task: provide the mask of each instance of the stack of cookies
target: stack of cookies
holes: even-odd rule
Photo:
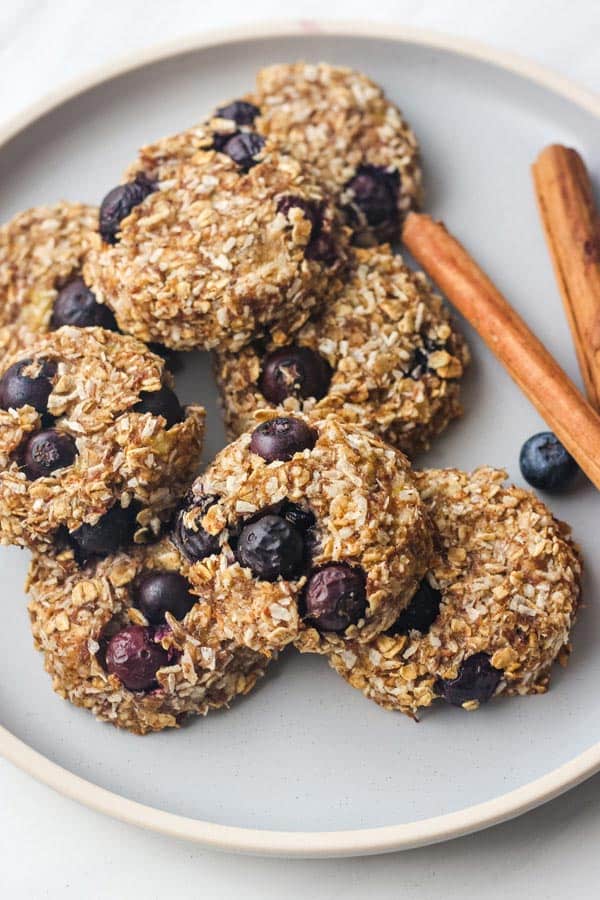
[[[137,733],[161,730],[247,694],[284,647],[326,655],[335,670],[374,701],[413,716],[439,698],[470,710],[497,694],[543,693],[555,658],[565,658],[580,593],[581,562],[568,530],[531,493],[503,485],[505,474],[491,469],[414,471],[409,461],[460,415],[460,382],[469,350],[436,292],[393,251],[404,213],[422,200],[418,143],[399,111],[378,86],[360,73],[324,65],[292,64],[263,69],[251,94],[220,107],[199,125],[143,148],[98,209],[68,202],[24,212],[0,229],[0,539],[33,551],[28,586],[33,636],[58,693],[102,719]],[[193,349],[212,352],[230,445],[198,476],[205,413],[199,405],[182,407],[175,393],[169,354]]]

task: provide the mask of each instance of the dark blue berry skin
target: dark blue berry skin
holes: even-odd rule
[[[52,429],[47,429],[33,434],[29,437],[23,449],[23,468],[28,479],[33,480],[49,475],[54,471],[72,465],[77,455],[77,448],[74,440],[69,434]]]
[[[328,392],[333,372],[327,361],[317,352],[307,347],[296,345],[289,345],[267,353],[263,360],[261,372],[258,383],[259,390],[268,401],[276,405],[280,404],[288,397],[296,396],[305,399],[312,397],[320,401]]]
[[[178,620],[182,620],[199,599],[190,593],[190,585],[186,578],[175,572],[146,572],[138,581],[136,585],[133,600],[134,605],[142,612],[150,624],[159,625],[165,622],[165,615],[168,611]]]
[[[48,399],[53,387],[52,380],[57,370],[57,364],[51,360],[38,360],[34,363],[29,358],[13,364],[5,372],[0,380],[0,408],[7,410],[11,408],[17,409],[26,406],[30,406],[42,415],[47,412]],[[35,366],[38,372],[32,376],[24,372],[31,366]]]
[[[409,605],[400,615],[396,621],[387,632],[388,635],[394,636],[407,634],[411,631],[417,631],[425,635],[438,616],[441,602],[441,593],[430,585],[427,579],[423,579],[416,593],[413,597]]]
[[[205,497],[200,500],[193,501],[179,511],[176,517],[172,535],[172,539],[188,561],[193,563],[220,552],[220,543],[218,535],[211,535],[199,525],[194,529],[188,528],[184,523],[184,517],[186,510],[193,506],[198,506],[205,512],[217,499],[212,497]]]
[[[263,147],[265,142],[261,136],[253,132],[241,132],[230,137],[219,147],[215,144],[219,150],[230,157],[245,173],[259,161],[255,157],[259,154]]]
[[[110,674],[116,675],[127,689],[136,692],[145,692],[156,687],[156,671],[169,664],[169,653],[156,641],[153,629],[137,625],[132,625],[126,627],[113,636],[107,644],[105,655],[106,668]]]
[[[136,516],[136,510],[133,504],[125,510],[119,504],[115,504],[93,525],[85,523],[70,534],[70,540],[75,550],[75,554],[80,564],[84,564],[93,557],[105,557],[117,552],[132,542],[135,530]]]
[[[364,165],[359,167],[356,174],[346,185],[346,190],[351,192],[352,200],[344,209],[350,226],[360,232],[367,225],[374,233],[379,242],[397,239],[398,223],[398,197],[400,185],[400,177],[397,171],[390,172],[380,166]]]
[[[250,450],[268,462],[289,460],[298,452],[313,448],[318,437],[316,430],[308,426],[303,420],[293,417],[277,417],[262,423],[253,431],[250,444]]]
[[[357,623],[364,615],[367,607],[366,578],[364,571],[359,566],[351,566],[344,562],[326,564],[316,569],[309,575],[301,603],[301,613],[308,623],[320,631],[343,632],[351,625]]]
[[[94,294],[82,279],[78,277],[68,282],[60,291],[55,301],[50,321],[50,329],[54,330],[63,326],[84,327],[100,327],[113,331],[118,331],[116,321],[112,312],[103,304],[97,302]]]
[[[527,482],[534,487],[549,492],[558,492],[564,490],[574,479],[579,471],[578,465],[552,432],[542,432],[531,437],[523,445],[520,453],[519,462],[522,475]]]
[[[260,113],[259,108],[253,104],[249,102],[241,100],[236,100],[231,103],[217,109],[215,113],[216,117],[233,121],[240,126],[247,126],[253,124],[254,120]]]
[[[287,217],[291,208],[297,208],[301,210],[305,218],[311,222],[312,228],[311,237],[316,237],[320,232],[322,228],[323,220],[322,210],[319,204],[313,201],[293,195],[282,195],[277,202],[277,211]]]
[[[299,575],[304,560],[305,548],[302,536],[287,520],[277,515],[267,514],[249,523],[242,528],[236,547],[236,558],[243,567],[249,568],[257,579],[273,582],[280,578],[292,578]]]
[[[183,421],[185,414],[175,393],[167,386],[163,385],[159,390],[150,392],[141,392],[140,396],[140,400],[133,408],[135,412],[144,413],[150,413],[155,416],[162,416],[166,421],[167,430],[177,423]]]
[[[479,652],[464,660],[455,679],[438,679],[435,686],[437,694],[449,704],[459,706],[471,701],[485,703],[492,697],[502,677],[502,671],[492,666],[489,656],[486,652]]]
[[[140,173],[134,180],[118,186],[113,189],[105,196],[100,207],[99,224],[100,233],[104,241],[110,244],[116,243],[121,221],[129,215],[134,207],[138,205],[150,194],[157,190],[156,185],[147,178],[144,174]]]

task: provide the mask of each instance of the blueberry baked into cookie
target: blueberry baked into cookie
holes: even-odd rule
[[[219,634],[267,654],[294,642],[302,649],[319,652],[353,638],[364,642],[388,628],[409,602],[428,565],[431,553],[431,529],[405,457],[359,426],[331,418],[312,420],[300,415],[269,418],[219,453],[211,466],[196,480],[176,520],[175,539],[192,565],[188,574],[195,591],[212,606]]]
[[[99,230],[83,271],[96,296],[112,308],[120,329],[145,341],[159,342],[173,349],[210,349],[217,346],[237,350],[265,328],[284,335],[301,327],[311,309],[339,288],[339,274],[345,259],[346,232],[317,182],[294,158],[270,151],[262,140],[233,152],[230,147],[201,149],[182,160],[170,156],[170,140],[175,140],[174,155],[181,135],[158,143],[162,150],[142,152],[127,181],[110,192],[101,205]]]
[[[568,656],[570,631],[577,612],[580,593],[581,561],[567,526],[554,518],[543,502],[525,490],[503,485],[506,475],[500,470],[481,468],[470,474],[453,469],[415,472],[416,483],[439,536],[431,567],[409,606],[386,631],[367,644],[355,643],[331,650],[330,664],[353,685],[378,704],[413,716],[439,698],[471,711],[494,696],[538,694],[547,691],[552,663]]]
[[[460,412],[460,380],[469,358],[467,347],[442,302],[423,275],[412,272],[385,246],[355,251],[352,272],[339,295],[298,330],[291,343],[283,346],[263,339],[236,353],[217,352],[215,366],[228,432],[233,438],[251,426],[256,410],[280,405],[287,413],[302,411],[321,416],[331,413],[359,423],[411,456],[428,445]]]
[[[113,552],[135,535],[138,541],[157,532],[185,491],[197,468],[204,430],[204,410],[198,406],[182,407],[172,389],[172,376],[165,369],[164,361],[135,339],[99,328],[80,329],[67,326],[40,338],[23,353],[4,359],[0,368],[0,541],[35,548],[61,539],[72,543],[81,558]]]
[[[171,541],[164,537],[160,542],[134,547],[103,559],[95,559],[81,567],[71,548],[34,555],[28,578],[29,610],[35,646],[41,651],[55,691],[75,705],[89,709],[99,719],[140,734],[177,726],[186,718],[228,705],[238,695],[248,693],[265,671],[269,659],[249,649],[215,637],[206,604],[194,595],[185,574],[188,564]]]
[[[116,329],[114,317],[108,308],[98,302],[81,277],[81,273],[91,238],[98,228],[98,208],[80,204],[63,202],[47,207],[35,207],[19,214],[0,228],[0,357],[28,346],[36,336],[64,325],[93,326]]]

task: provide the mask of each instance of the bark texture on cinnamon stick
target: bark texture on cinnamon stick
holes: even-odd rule
[[[600,489],[600,418],[548,351],[457,239],[448,232],[444,225],[423,214],[409,213],[403,231],[403,243],[451,302],[473,326],[537,409],[550,427],[596,487]]]
[[[594,202],[592,186],[585,164],[576,150],[560,145],[550,145],[541,152],[532,167],[537,202],[556,277],[573,337],[579,364],[588,399],[596,409],[600,411],[600,216]]]

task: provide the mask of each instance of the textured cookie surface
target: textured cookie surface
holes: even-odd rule
[[[311,309],[337,287],[338,272],[344,261],[345,230],[338,224],[318,185],[296,160],[262,149],[242,167],[228,155],[210,148],[177,158],[181,134],[143,151],[133,168],[155,187],[120,222],[112,244],[104,242],[98,234],[84,271],[97,296],[114,310],[120,329],[145,341],[156,341],[175,349],[226,347],[236,350],[265,328],[288,334],[303,324]]]
[[[63,202],[48,207],[36,207],[19,214],[0,228],[0,355],[13,352],[29,344],[34,336],[49,330],[54,306],[61,288],[80,275],[90,241],[98,226],[98,208],[80,204]]]
[[[31,597],[29,609],[35,645],[44,655],[45,666],[52,679],[54,690],[74,704],[89,709],[97,718],[139,734],[176,726],[191,715],[204,715],[211,709],[227,706],[234,696],[248,693],[265,670],[269,659],[250,650],[216,638],[202,601],[190,596],[188,611],[179,618],[166,610],[162,624],[151,624],[141,609],[140,593],[144,580],[168,573],[185,580],[186,563],[172,543],[164,539],[157,543],[141,546],[80,568],[71,551],[34,556],[29,575],[28,588]],[[143,690],[130,690],[107,664],[111,638],[134,625],[134,634],[147,636],[149,649],[142,652],[157,654],[149,676],[153,681]]]
[[[423,275],[411,272],[386,246],[356,251],[352,273],[339,296],[311,318],[295,336],[287,354],[271,340],[252,344],[236,354],[217,352],[215,365],[229,435],[236,436],[251,426],[255,412],[278,401],[289,413],[298,410],[320,415],[335,414],[368,427],[409,456],[426,447],[460,412],[460,379],[468,360],[468,351],[462,336],[457,332],[444,305]]]
[[[0,382],[0,535],[3,542],[34,547],[73,532],[92,548],[103,533],[106,541],[112,540],[111,519],[116,530],[132,530],[139,540],[158,530],[197,470],[203,435],[204,410],[196,405],[182,409],[171,389],[172,377],[165,369],[163,360],[132,338],[95,328],[62,328],[37,340],[26,352],[3,360]],[[77,530],[86,525],[84,536]]]
[[[330,654],[330,664],[354,686],[383,706],[413,715],[439,697],[472,710],[495,694],[520,695],[543,693],[548,687],[552,662],[567,656],[570,630],[574,622],[580,595],[581,563],[567,526],[553,518],[547,507],[531,493],[515,487],[504,487],[505,472],[484,467],[470,474],[451,469],[416,472],[417,485],[439,535],[434,561],[413,604],[388,632],[365,645],[353,644]]]
[[[225,449],[195,483],[177,522],[178,539],[194,561],[189,576],[197,592],[212,604],[221,634],[260,651],[277,650],[294,641],[301,650],[321,652],[352,637],[364,642],[391,625],[400,610],[407,605],[428,564],[431,551],[430,527],[405,458],[360,427],[331,419],[313,421],[298,417],[269,419]]]
[[[407,210],[420,204],[422,192],[418,144],[414,135],[397,107],[388,100],[380,87],[364,75],[349,68],[296,63],[268,66],[258,73],[255,92],[250,99],[261,110],[253,126],[281,149],[295,156],[317,173],[319,181],[337,198],[355,232],[355,241],[364,246],[383,241],[399,239],[399,221]]]

